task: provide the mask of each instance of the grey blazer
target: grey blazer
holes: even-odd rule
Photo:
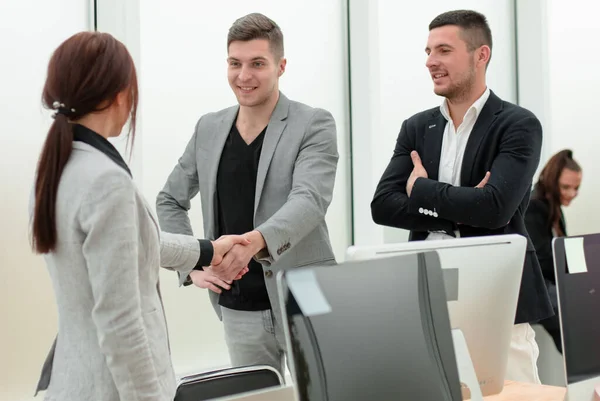
[[[46,367],[51,370],[51,379],[45,396],[45,400],[84,401],[161,401],[173,399],[176,387],[175,376],[171,362],[166,322],[159,290],[159,265],[186,271],[195,265],[199,258],[200,252],[198,241],[192,237],[160,233],[156,220],[127,172],[94,147],[80,142],[74,142],[72,153],[61,178],[57,199],[57,221],[58,243],[55,252],[47,254],[45,258],[56,296],[59,333]]]
[[[266,285],[273,311],[277,317],[280,312],[275,281],[276,271],[281,268],[290,268],[316,264],[330,264],[335,261],[329,238],[325,215],[332,198],[338,159],[335,121],[329,112],[290,100],[281,93],[267,128],[259,161],[254,206],[254,228],[261,232],[267,245],[266,252],[255,257],[263,266]],[[193,136],[157,198],[157,213],[162,231],[192,235],[192,229],[187,212],[191,206],[190,201],[200,191],[201,198],[205,237],[213,239],[219,234],[216,204],[216,181],[219,162],[224,145],[238,112],[239,106],[234,106],[215,113],[204,115],[198,122]],[[219,317],[218,294],[209,291],[212,303]],[[180,277],[181,284],[186,277],[185,271]]]

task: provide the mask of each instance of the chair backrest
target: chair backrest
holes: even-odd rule
[[[203,401],[266,388],[270,387],[283,385],[283,380],[279,372],[269,366],[260,365],[253,366],[230,368],[187,376],[180,379],[178,385],[174,401]]]

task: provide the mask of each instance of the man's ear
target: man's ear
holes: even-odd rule
[[[477,63],[486,66],[489,62],[491,55],[491,50],[489,46],[485,45],[484,45],[479,48],[477,58]]]
[[[284,58],[282,58],[279,63],[278,70],[278,77],[281,77],[285,71],[287,60]]]

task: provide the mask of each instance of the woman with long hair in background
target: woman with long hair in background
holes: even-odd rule
[[[535,247],[537,256],[546,282],[556,315],[540,322],[552,337],[558,350],[562,353],[562,348],[559,317],[558,312],[556,284],[552,247],[552,241],[554,237],[561,237],[567,235],[566,223],[562,208],[570,205],[573,200],[578,194],[582,179],[582,170],[580,166],[573,158],[572,150],[566,149],[554,154],[543,168],[534,187],[532,195],[525,217],[526,228]]]

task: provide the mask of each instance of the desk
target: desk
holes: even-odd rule
[[[492,396],[484,397],[485,401],[563,401],[567,390],[563,387],[559,387],[506,381],[503,390],[500,394]]]
[[[501,394],[487,397],[484,397],[485,401],[563,401],[566,392],[566,388],[507,381]],[[288,386],[271,390],[266,390],[235,396],[237,397],[224,398],[220,400],[234,401],[294,401],[294,394],[292,386]]]
[[[278,387],[273,389],[261,390],[250,392],[229,397],[219,398],[213,401],[295,401],[294,391],[292,386],[286,386],[284,387]]]

